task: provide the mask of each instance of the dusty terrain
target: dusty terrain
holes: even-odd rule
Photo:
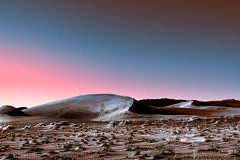
[[[0,158],[5,159],[97,159],[176,159],[237,159],[240,154],[240,136],[239,132],[240,126],[240,116],[218,117],[198,117],[194,116],[186,118],[176,116],[175,118],[156,119],[148,121],[131,120],[133,121],[97,122],[85,123],[74,120],[70,120],[67,122],[61,122],[62,119],[39,119],[23,118],[6,121],[1,123],[0,136]]]
[[[94,159],[98,160],[103,159],[167,159],[171,160],[184,159],[236,159],[240,158],[240,101],[234,99],[219,101],[194,101],[167,99],[160,99],[136,100],[130,97],[108,94],[91,94],[71,98],[28,108],[21,107],[17,108],[7,105],[0,107],[0,159]]]

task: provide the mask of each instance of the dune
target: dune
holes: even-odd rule
[[[169,99],[147,99],[149,100],[144,100],[136,101],[135,99],[133,106],[129,109],[130,111],[142,114],[149,114],[170,115],[188,115],[207,116],[225,116],[240,115],[240,101],[234,100],[211,101],[207,102],[193,100],[193,101]]]
[[[29,116],[29,115],[21,111],[22,110],[27,108],[25,107],[16,108],[14,107],[9,105],[5,105],[1,107],[0,108],[0,114],[4,115],[15,116]]]
[[[129,108],[129,112],[130,111],[142,114],[156,114],[156,108],[149,107],[149,106],[162,107],[168,106],[170,105],[177,104],[182,102],[186,102],[186,100],[180,100],[164,98],[162,99],[147,99],[136,101],[138,100],[134,100],[134,104]]]
[[[210,116],[221,116],[240,115],[240,107],[237,107],[240,101],[232,100],[224,100],[220,102],[216,101],[204,102],[193,100],[194,101],[186,100],[170,99],[166,98],[158,99],[150,99],[136,100],[130,97],[111,94],[89,94],[66,99],[45,104],[29,108],[22,111],[28,115],[44,117],[57,118],[78,119],[82,121],[105,121],[127,119],[134,119],[138,117],[144,118],[145,117],[149,117],[151,115],[156,118],[156,115],[187,115]]]
[[[87,95],[84,95],[75,97],[54,102],[33,107],[23,110],[23,112],[32,116],[50,117],[55,118],[60,118],[79,119],[83,121],[100,120],[98,121],[102,120],[111,119],[127,111],[131,107],[133,102],[133,98],[111,94],[91,94]]]
[[[200,101],[194,100],[191,105],[196,106],[218,106],[233,107],[240,108],[240,102],[239,100],[231,99],[225,99],[227,100],[215,101]]]
[[[182,108],[166,107],[160,107],[162,108],[150,106],[149,107],[155,110],[155,114],[173,115],[190,115],[205,116],[209,116],[218,114],[224,112],[226,112],[226,110],[220,110],[220,111],[216,109],[217,110],[209,109],[203,109],[187,108]]]

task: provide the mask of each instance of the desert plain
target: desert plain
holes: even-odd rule
[[[51,122],[53,119],[39,119],[23,118],[21,122],[12,120],[1,124],[0,143],[0,158],[5,159],[76,159],[82,160],[87,159],[94,159],[98,160],[103,159],[170,159],[174,160],[181,159],[237,159],[240,154],[240,136],[239,132],[240,126],[240,116],[210,117],[204,117],[190,116],[182,117],[175,116],[175,118],[166,118],[147,120],[135,120],[103,122],[91,122],[85,123],[74,120],[54,119],[60,121]]]
[[[142,100],[138,101],[129,97],[114,95],[85,95],[42,105],[30,108],[7,106],[0,107],[0,159],[15,159],[70,160],[94,160],[127,159],[131,160],[140,159],[149,159],[153,160],[160,159],[176,160],[185,159],[236,159],[240,158],[240,109],[239,107],[240,101],[232,100],[206,102],[164,99],[152,100]]]

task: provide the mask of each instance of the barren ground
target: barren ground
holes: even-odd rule
[[[200,117],[163,119],[158,119],[147,121],[143,121],[137,120],[128,122],[115,122],[110,125],[106,122],[93,122],[89,123],[77,122],[77,120],[68,120],[69,124],[59,123],[62,119],[56,119],[56,123],[52,123],[54,119],[34,119],[20,118],[19,121],[13,120],[1,123],[0,136],[0,158],[5,159],[5,158],[26,159],[86,159],[173,159],[237,159],[240,154],[240,136],[239,132],[240,126],[240,116],[232,116],[230,117]]]

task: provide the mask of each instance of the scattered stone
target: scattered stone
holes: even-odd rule
[[[71,123],[70,126],[73,127],[77,127],[79,126],[73,123]]]
[[[43,127],[47,125],[44,123],[40,123],[35,126],[36,127]]]
[[[28,130],[32,128],[32,126],[30,124],[29,126],[25,126],[24,129],[24,130]]]
[[[68,125],[70,124],[66,121],[62,121],[57,124],[59,125],[61,126],[62,125]]]
[[[8,125],[6,126],[1,129],[5,131],[6,130],[10,130],[15,128],[11,125]]]
[[[110,127],[116,127],[117,125],[117,123],[113,121],[112,120],[109,124]]]

